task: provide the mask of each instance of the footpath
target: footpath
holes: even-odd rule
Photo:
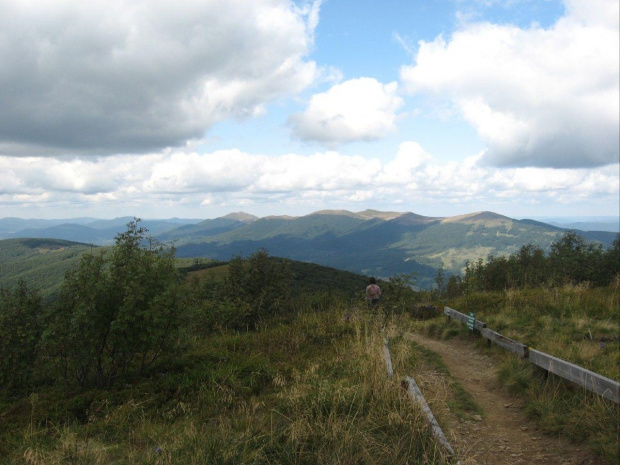
[[[441,398],[441,387],[446,384],[439,373],[426,373],[416,380],[439,421],[450,444],[460,458],[462,465],[599,465],[597,461],[583,448],[561,437],[552,437],[539,432],[534,422],[528,419],[519,400],[509,395],[498,382],[495,363],[490,357],[480,352],[471,342],[455,339],[445,341],[433,339],[417,333],[408,333],[404,337],[440,355],[453,377],[471,395],[484,411],[483,415],[473,415],[470,419],[460,420],[448,410]]]

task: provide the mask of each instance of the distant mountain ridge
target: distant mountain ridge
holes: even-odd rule
[[[428,217],[409,212],[380,212],[369,210],[358,212],[324,210],[300,217],[268,217],[256,219],[229,230],[202,237],[185,237],[177,232],[177,254],[182,257],[200,256],[224,260],[238,254],[244,256],[264,247],[273,255],[330,266],[346,270],[385,277],[399,273],[415,273],[423,286],[430,285],[437,268],[442,267],[449,273],[459,273],[467,262],[486,258],[489,254],[498,255],[515,253],[521,246],[531,243],[546,249],[567,230],[531,220],[515,220],[493,212],[485,211],[450,217]],[[581,232],[586,239],[601,242],[606,248],[614,240],[615,234],[607,232]]]
[[[449,217],[429,217],[409,212],[367,210],[356,212],[344,210],[323,210],[302,216],[268,216],[261,218],[242,212],[235,212],[219,218],[202,220],[145,220],[141,223],[157,239],[165,243],[175,243],[178,257],[206,257],[225,261],[236,255],[248,255],[263,247],[272,255],[323,265],[364,274],[385,277],[400,273],[416,273],[420,285],[429,286],[437,268],[442,267],[449,273],[460,273],[467,260],[485,259],[489,254],[500,255],[516,252],[521,246],[532,243],[544,249],[563,235],[566,229],[533,220],[517,220],[489,211],[484,211]],[[116,234],[124,231],[131,217],[109,220],[84,219],[74,223],[48,223],[52,220],[21,220],[13,218],[0,219],[0,238],[45,237],[97,245],[111,245]],[[609,246],[617,235],[613,232],[599,231],[579,231],[584,238]],[[15,231],[15,226],[24,226],[23,230]]]
[[[110,245],[114,243],[114,238],[117,234],[126,230],[127,225],[134,217],[122,217],[106,220],[90,218],[61,219],[57,220],[41,219],[24,219],[8,217],[0,219],[0,239],[19,238],[51,238],[97,245]],[[181,225],[191,224],[202,220],[172,218],[164,220],[142,220],[142,226],[148,228],[151,234],[158,234],[177,228]]]

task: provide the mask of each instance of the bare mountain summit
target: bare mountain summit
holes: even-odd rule
[[[235,212],[225,215],[223,218],[239,221],[247,223],[255,221],[259,219],[259,218],[253,215],[243,212]]]

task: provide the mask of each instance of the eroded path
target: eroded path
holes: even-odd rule
[[[484,411],[484,415],[461,421],[446,408],[441,401],[433,403],[433,384],[441,385],[434,381],[432,374],[423,376],[417,381],[425,396],[430,395],[431,408],[444,410],[436,413],[449,441],[461,459],[462,465],[511,465],[526,464],[565,465],[593,465],[597,463],[585,450],[563,438],[552,437],[540,433],[533,422],[527,418],[519,401],[509,395],[501,386],[497,380],[496,367],[491,358],[483,354],[471,342],[455,339],[445,341],[432,339],[417,333],[410,333],[405,336],[418,344],[440,355],[454,377],[465,390],[469,392]]]

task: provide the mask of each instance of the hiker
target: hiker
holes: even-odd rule
[[[381,293],[381,288],[376,284],[376,280],[373,276],[369,280],[369,284],[366,288],[366,301],[369,306],[374,307],[378,305],[380,299]]]

